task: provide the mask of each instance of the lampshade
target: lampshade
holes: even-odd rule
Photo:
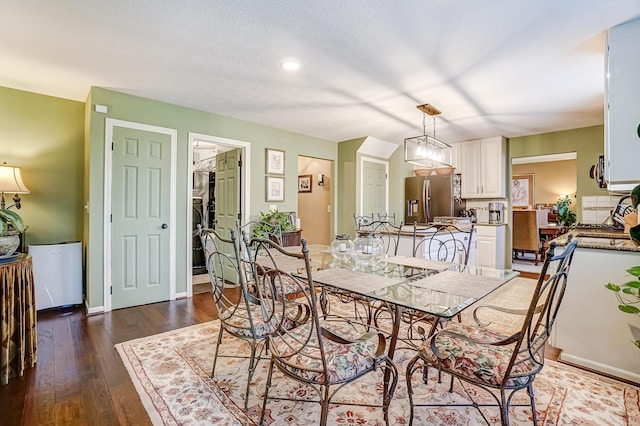
[[[0,192],[3,192],[17,194],[27,194],[31,192],[29,190],[23,182],[21,176],[20,168],[8,165],[6,163],[1,165],[0,166]]]

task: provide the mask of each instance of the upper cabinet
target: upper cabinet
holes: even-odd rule
[[[640,38],[640,19],[617,26],[611,28],[606,35],[605,82],[605,179],[609,190],[630,190],[640,182],[640,167],[638,167],[638,158],[640,158],[640,111],[638,104],[640,97],[640,85],[638,81],[640,74],[640,50],[637,45]]]
[[[506,198],[505,176],[506,154],[506,142],[504,137],[499,136],[490,138],[467,141],[459,144],[460,171],[462,175],[462,198]]]

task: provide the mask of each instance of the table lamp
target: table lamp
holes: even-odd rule
[[[1,195],[0,204],[0,209],[5,209],[5,201],[4,194],[5,192],[14,194],[13,198],[14,204],[8,207],[15,206],[17,210],[21,208],[21,200],[18,194],[28,194],[30,192],[23,182],[21,176],[20,168],[18,167],[8,165],[5,161],[0,167],[0,191]]]

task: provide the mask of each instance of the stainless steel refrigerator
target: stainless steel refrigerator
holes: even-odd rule
[[[408,177],[405,181],[405,214],[404,223],[408,225],[415,223],[423,224],[432,222],[434,217],[439,216],[451,217],[455,216],[459,216],[460,212],[466,208],[466,202],[460,198],[460,181],[461,177],[458,173],[449,175],[437,175]]]

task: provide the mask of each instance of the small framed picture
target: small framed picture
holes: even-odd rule
[[[267,202],[274,201],[284,201],[284,177],[277,177],[267,176],[265,179],[265,199]]]
[[[308,192],[312,192],[312,175],[301,175],[299,176],[298,177],[298,192],[301,193]]]
[[[265,148],[265,159],[266,163],[265,166],[266,174],[280,175],[284,175],[285,169],[285,152],[280,150],[270,149],[272,148]]]

